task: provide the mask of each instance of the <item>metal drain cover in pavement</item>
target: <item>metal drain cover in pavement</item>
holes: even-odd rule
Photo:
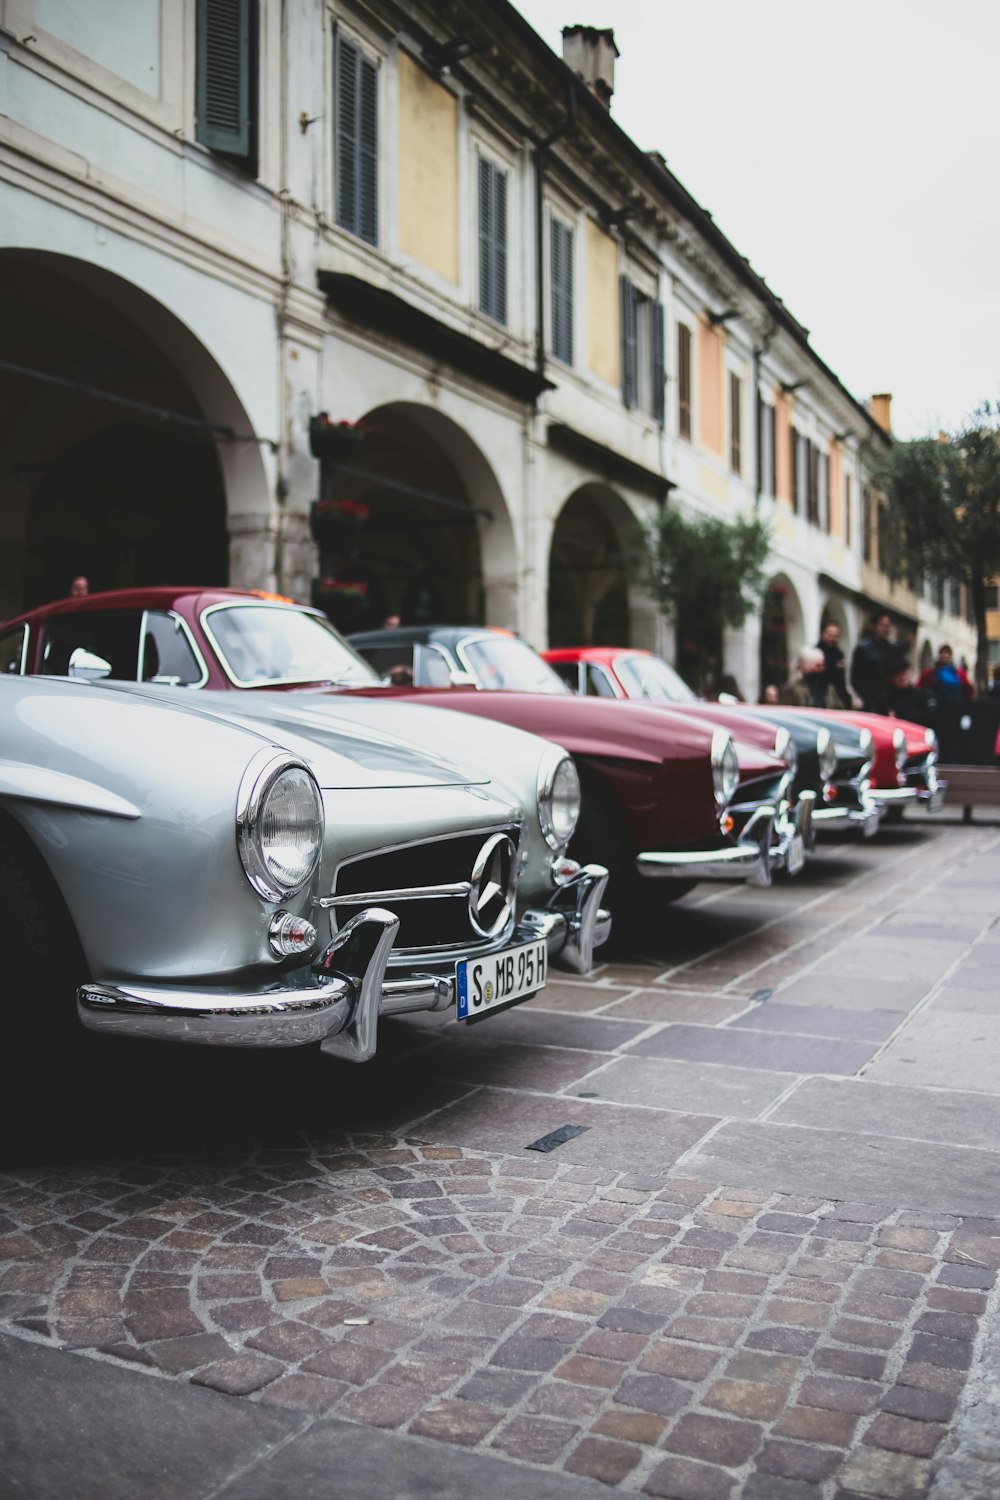
[[[550,1152],[571,1139],[587,1131],[590,1127],[583,1125],[566,1125],[546,1135],[525,1147],[524,1149],[546,1153]]]

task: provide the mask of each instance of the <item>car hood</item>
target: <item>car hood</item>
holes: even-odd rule
[[[323,790],[432,786],[489,786],[490,776],[424,750],[420,745],[338,713],[336,701],[323,697],[290,700],[288,693],[263,691],[247,694],[201,690],[195,695],[185,688],[139,686],[131,688],[108,684],[106,689],[167,702],[235,725],[306,760]]]

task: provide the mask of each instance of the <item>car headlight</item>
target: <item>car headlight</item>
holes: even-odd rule
[[[906,765],[907,757],[907,746],[905,732],[898,728],[893,731],[892,740],[897,770],[902,771]]]
[[[553,747],[542,758],[539,764],[537,780],[537,808],[539,825],[548,844],[554,849],[562,848],[567,844],[575,831],[581,808],[581,793],[579,777],[574,761],[559,748]]]
[[[859,733],[859,749],[862,756],[865,760],[871,760],[874,756],[874,737],[872,733],[869,729],[862,729]]]
[[[731,736],[724,730],[716,729],[713,734],[711,749],[711,757],[714,792],[717,803],[721,806],[726,805],[734,795],[738,786],[740,777],[738,756]]]
[[[936,750],[938,742],[937,736],[935,730],[931,728],[926,728],[924,735],[925,744],[930,748]]]
[[[834,780],[838,760],[836,746],[829,731],[821,727],[817,732],[816,744],[820,776],[824,782]]]
[[[270,903],[280,901],[300,890],[311,878],[319,861],[323,843],[325,822],[322,798],[318,784],[306,766],[273,746],[255,754],[242,777],[237,804],[237,840],[244,871],[253,888]]]
[[[774,750],[775,755],[785,760],[793,778],[797,771],[798,754],[797,747],[789,732],[783,728],[778,728],[775,735]]]

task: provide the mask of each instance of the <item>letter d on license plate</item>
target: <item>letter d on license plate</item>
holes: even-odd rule
[[[545,941],[538,941],[480,958],[461,961],[456,966],[458,1019],[474,1019],[496,1007],[505,1006],[529,996],[544,986],[547,972],[547,947]]]

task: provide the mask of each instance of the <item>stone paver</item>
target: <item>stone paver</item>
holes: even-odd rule
[[[118,1128],[9,1166],[0,1176],[0,1329],[18,1338],[237,1401],[241,1410],[290,1414],[307,1425],[333,1419],[614,1489],[673,1497],[917,1497],[997,1494],[1000,1465],[967,1399],[990,1411],[996,1384],[979,1355],[997,1314],[1000,1071],[985,1060],[992,1041],[975,952],[1000,947],[987,903],[963,905],[1000,845],[1000,830],[932,824],[922,841],[835,845],[810,868],[808,882],[773,892],[695,892],[665,923],[665,949],[558,983],[532,1006],[469,1031],[423,1016],[386,1028],[378,1060],[364,1070],[303,1058],[233,1060],[182,1051],[162,1077],[133,1084],[118,1065],[89,1104]],[[933,1048],[926,1046],[924,1072],[896,1080],[911,1040],[936,1037],[936,1020],[957,1029],[933,1087]],[[525,1148],[567,1122],[587,1129],[549,1156]],[[958,877],[963,921],[947,931],[949,877]],[[971,1008],[933,1006],[942,994],[971,996]]]

